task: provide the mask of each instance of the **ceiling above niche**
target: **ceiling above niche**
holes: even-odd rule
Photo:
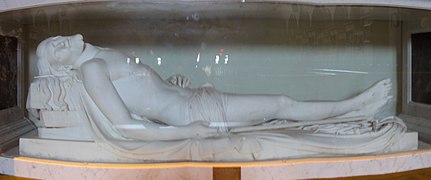
[[[0,13],[0,20],[11,20],[18,21],[22,23],[42,23],[48,20],[86,20],[144,20],[148,19],[155,20],[172,20],[189,21],[235,19],[279,19],[297,21],[338,21],[370,19],[377,20],[393,20],[394,16],[398,18],[402,16],[400,14],[407,10],[405,9],[382,7],[360,6],[325,6],[303,5],[298,4],[261,2],[257,3],[225,2],[164,2],[160,3],[140,2],[93,2],[91,3],[73,3],[32,8],[22,10]]]

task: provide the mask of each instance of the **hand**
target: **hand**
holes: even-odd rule
[[[179,74],[171,76],[167,79],[166,80],[167,83],[178,86],[184,88],[189,88],[191,84],[191,82],[186,76]]]
[[[196,121],[189,124],[185,127],[187,132],[190,136],[190,138],[203,138],[214,137],[218,135],[218,129],[216,128],[209,127],[209,123],[205,121]]]

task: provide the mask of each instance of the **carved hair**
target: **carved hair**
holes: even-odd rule
[[[72,83],[70,79],[61,79],[58,77],[46,77],[38,79],[37,84],[38,82],[40,92],[42,96],[42,101],[45,108],[45,109],[50,110],[60,111],[69,110],[69,107],[65,100],[67,94],[70,93],[69,91]]]
[[[39,76],[37,81],[39,84],[39,88],[43,96],[43,102],[46,109],[51,110],[68,110],[68,105],[65,101],[65,98],[69,89],[71,85],[71,81],[73,78],[73,73],[69,73],[70,69],[62,67],[58,68],[51,66],[50,62],[55,61],[54,50],[51,45],[53,38],[54,37],[50,37],[39,44],[36,51],[36,54],[38,58],[37,65]]]

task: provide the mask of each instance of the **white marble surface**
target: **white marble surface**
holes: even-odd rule
[[[73,180],[80,179],[121,179],[125,180],[130,179],[197,179],[199,180],[212,179],[212,167],[208,166],[201,166],[191,163],[180,163],[158,164],[101,164],[83,163],[65,162],[36,159],[18,157],[13,159],[4,157],[0,157],[0,174],[14,175],[15,176],[40,179],[60,179],[64,180],[69,179]]]
[[[367,156],[349,157],[311,159],[291,160],[274,163],[270,163],[263,165],[257,164],[241,168],[241,177],[244,179],[298,179],[321,178],[343,177],[350,176],[371,175],[393,173],[431,167],[431,150],[422,150],[402,153],[383,155]]]
[[[143,161],[136,158],[128,158],[116,155],[102,147],[98,146],[94,141],[64,140],[60,140],[29,137],[20,139],[19,154],[23,156],[30,157],[45,158],[50,159],[70,161],[91,162],[98,162],[107,163],[111,162],[126,163],[138,163]],[[418,136],[416,132],[408,132],[403,136],[399,142],[392,145],[384,153],[394,152],[398,152],[416,150],[418,147]],[[287,150],[273,147],[269,153],[268,151],[266,157],[273,156],[281,151],[287,152]],[[164,154],[163,157],[165,159],[174,158],[172,153],[168,158]],[[290,151],[290,155],[295,152],[299,156],[301,152]],[[233,161],[231,157],[228,161]],[[150,156],[148,159],[155,158]],[[301,156],[309,156],[304,154]]]
[[[12,158],[0,157],[0,174],[12,175],[31,178],[46,179],[150,179],[212,179],[212,167],[241,167],[241,179],[297,179],[322,178],[367,175],[393,173],[431,167],[431,149],[392,154],[367,156],[305,159],[271,161],[247,163],[174,163],[152,164],[105,164],[64,162],[20,157]]]

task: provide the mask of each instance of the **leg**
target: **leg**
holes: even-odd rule
[[[281,100],[282,96],[270,95],[253,95],[231,94],[225,94],[227,99],[226,108],[226,119],[229,121],[239,122],[242,121],[251,121],[251,124],[255,124],[263,122],[268,120],[277,118],[277,115],[282,103]]]
[[[256,123],[260,123],[272,119],[310,120],[318,120],[340,115],[353,111],[358,110],[361,104],[356,103],[354,99],[344,100],[346,101],[330,102],[306,102],[296,101],[286,96],[255,95],[237,95],[231,94],[226,98],[228,99],[227,112],[227,119],[230,121],[251,121]]]
[[[391,86],[390,80],[384,80],[377,83],[359,95],[349,99],[341,101],[327,102],[302,102],[293,100],[286,96],[256,95],[244,95],[226,94],[227,98],[227,119],[230,121],[254,121],[257,123],[272,119],[287,119],[303,121],[306,120],[318,120],[341,115],[351,112],[365,109],[368,113],[372,114],[385,105],[390,98],[389,93]],[[372,109],[367,109],[367,107],[372,107]]]

